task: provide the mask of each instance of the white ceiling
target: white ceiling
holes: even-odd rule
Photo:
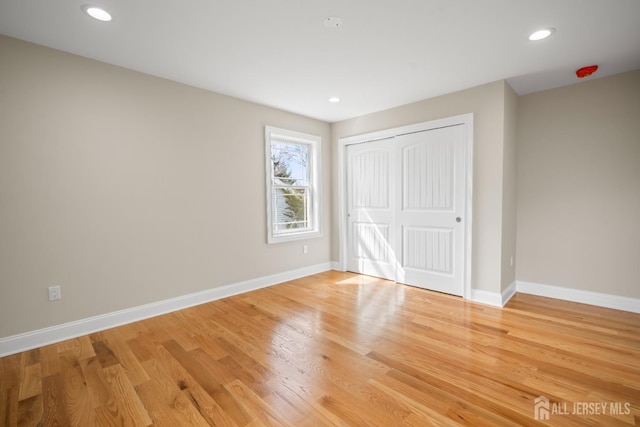
[[[574,70],[586,65],[599,64],[601,68],[591,79],[640,68],[640,0],[233,0],[0,0],[0,33],[168,79],[331,122],[338,121],[506,78],[519,95],[578,82]],[[109,24],[93,20],[80,10],[85,2],[108,9],[114,18]],[[536,43],[528,41],[528,34],[544,26],[558,29],[551,38]],[[343,25],[329,30],[322,23],[329,16],[341,16]],[[331,105],[327,98],[339,96],[343,102]]]

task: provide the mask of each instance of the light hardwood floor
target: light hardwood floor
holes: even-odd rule
[[[549,399],[550,425],[640,425],[640,315],[526,295],[516,295],[503,310],[452,297],[356,274],[335,272],[320,274],[0,359],[0,422],[5,425],[86,426],[310,426],[333,425],[381,426],[470,425],[474,426],[535,425],[533,401],[541,395]]]

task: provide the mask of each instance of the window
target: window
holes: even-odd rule
[[[265,126],[266,153],[267,211],[268,243],[274,243],[292,240],[320,237],[319,196],[319,157],[321,137]]]

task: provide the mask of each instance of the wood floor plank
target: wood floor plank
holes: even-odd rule
[[[193,405],[191,400],[184,395],[180,389],[169,377],[157,361],[151,359],[144,362],[143,366],[151,379],[145,383],[137,387],[136,391],[141,401],[147,410],[155,426],[159,427],[163,426],[172,427],[182,424],[193,426],[207,427],[209,425],[205,419]]]
[[[92,343],[96,356],[97,360],[102,368],[104,368],[115,365],[120,364],[118,359],[109,345],[107,341],[101,341],[96,341]]]
[[[101,406],[108,404],[111,394],[108,384],[104,380],[101,370],[102,366],[97,356],[79,361],[80,367],[86,383],[90,401],[93,408],[95,409]]]
[[[46,426],[71,426],[69,411],[67,404],[65,384],[62,372],[61,372],[43,378],[43,424]],[[7,424],[7,426],[14,426],[14,424]]]
[[[108,387],[110,394],[106,404],[95,409],[95,418],[98,425],[122,425],[138,427],[149,426],[152,422],[144,406],[140,400],[124,369],[119,365],[114,365],[100,370],[101,379]]]
[[[138,342],[143,348],[145,352],[151,354],[152,358],[146,360],[153,360],[159,363],[176,386],[182,390],[189,388],[197,384],[197,382],[189,373],[184,366],[181,365],[165,347],[161,344],[151,340],[145,334],[145,338],[138,339]]]
[[[164,345],[167,349],[215,401],[237,424],[244,425],[253,419],[229,393],[220,382],[218,379],[211,375],[206,367],[201,364],[175,341],[167,341]]]
[[[276,411],[274,407],[267,404],[256,394],[248,387],[242,383],[242,381],[236,379],[226,384],[225,387],[245,408],[248,412],[252,414],[253,418],[259,421],[261,425],[277,427],[279,426],[286,427],[295,427],[290,423],[282,416],[290,412],[280,406]]]
[[[410,397],[424,406],[431,408],[436,408],[439,413],[458,423],[477,426],[520,426],[518,422],[510,419],[502,413],[491,412],[483,407],[478,405],[474,401],[470,401],[449,393],[441,389],[436,385],[416,378],[399,371],[393,370],[377,380],[388,386],[392,385],[396,389]]]
[[[42,388],[42,371],[40,363],[36,363],[25,366],[22,366],[20,374],[19,397],[17,398],[21,401],[41,394]]]
[[[17,425],[26,427],[31,426],[35,427],[42,425],[43,419],[43,399],[41,394],[36,395],[20,401],[18,405],[18,416]]]
[[[183,390],[183,394],[190,400],[202,416],[211,426],[230,427],[237,427],[239,426],[229,414],[197,383],[192,386]]]
[[[225,356],[217,358],[220,360],[229,358],[242,367],[245,371],[249,373],[255,378],[261,378],[263,382],[267,382],[269,378],[273,377],[273,373],[262,364],[248,354],[239,349],[234,345],[222,337],[217,337],[212,344],[216,347],[224,352]],[[220,352],[216,353],[209,353],[214,357]]]
[[[439,390],[466,401],[470,401],[494,412],[501,411],[503,416],[517,423],[525,424],[530,417],[530,411],[536,394],[521,388],[511,387],[499,381],[495,381],[489,374],[485,377],[476,373],[462,373],[459,369],[451,370],[440,367],[438,363],[420,365],[419,369],[407,364],[388,358],[380,353],[372,352],[370,356],[386,364],[395,371],[403,373],[413,378],[435,387]],[[501,402],[509,398],[513,399],[511,407],[503,408]],[[512,398],[519,395],[520,399]]]
[[[146,372],[143,368],[140,363],[126,343],[129,337],[123,334],[119,334],[116,330],[111,330],[105,343],[107,348],[111,351],[114,358],[118,361],[118,365],[122,367],[126,373],[131,383],[135,386],[150,380]],[[110,366],[103,366],[103,368],[107,368]]]
[[[42,376],[45,377],[59,373],[61,371],[58,354],[57,346],[55,345],[50,345],[40,348],[41,362]]]
[[[412,411],[410,415],[405,420],[405,424],[421,426],[425,425],[444,426],[459,426],[460,424],[440,412],[435,408],[424,404],[413,399],[406,393],[392,385],[388,386],[374,379],[369,381],[372,386],[377,388],[388,395],[390,398],[394,398],[402,407],[406,407]]]
[[[343,426],[347,424],[342,421],[335,415],[316,404],[315,399],[306,399],[300,391],[288,386],[287,384],[279,383],[273,390],[273,394],[277,395],[283,400],[289,403],[290,406],[297,409],[299,414],[291,419],[291,423],[296,426]]]
[[[358,274],[329,271],[36,349],[0,359],[0,426],[224,426],[228,427],[279,426],[510,426],[640,426],[640,314],[631,313],[523,294],[518,294],[502,309]],[[548,399],[549,420],[539,421],[533,416],[537,399]]]
[[[0,394],[1,399],[0,404],[4,407],[0,412],[1,420],[8,426],[14,426],[18,424],[18,405],[19,407],[18,392],[19,392],[18,387],[13,387],[3,390]]]
[[[63,385],[66,397],[66,408],[69,420],[73,426],[85,426],[90,427],[95,425],[95,414],[90,390],[78,359],[78,354],[84,354],[75,350],[77,349],[71,349],[60,354],[60,358],[62,369]]]
[[[56,345],[59,353],[66,353],[71,354],[75,356],[77,360],[81,360],[87,358],[95,356],[95,352],[92,345],[91,340],[89,336],[84,336],[60,342]]]

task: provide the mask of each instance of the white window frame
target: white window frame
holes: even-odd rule
[[[265,126],[265,154],[267,222],[267,240],[268,244],[321,237],[321,213],[320,202],[321,198],[320,183],[320,167],[321,137],[271,126]],[[275,233],[272,205],[274,182],[272,160],[272,143],[274,139],[281,141],[286,140],[296,144],[306,144],[309,148],[308,170],[309,178],[309,205],[308,209],[309,227],[300,230],[283,233]]]

